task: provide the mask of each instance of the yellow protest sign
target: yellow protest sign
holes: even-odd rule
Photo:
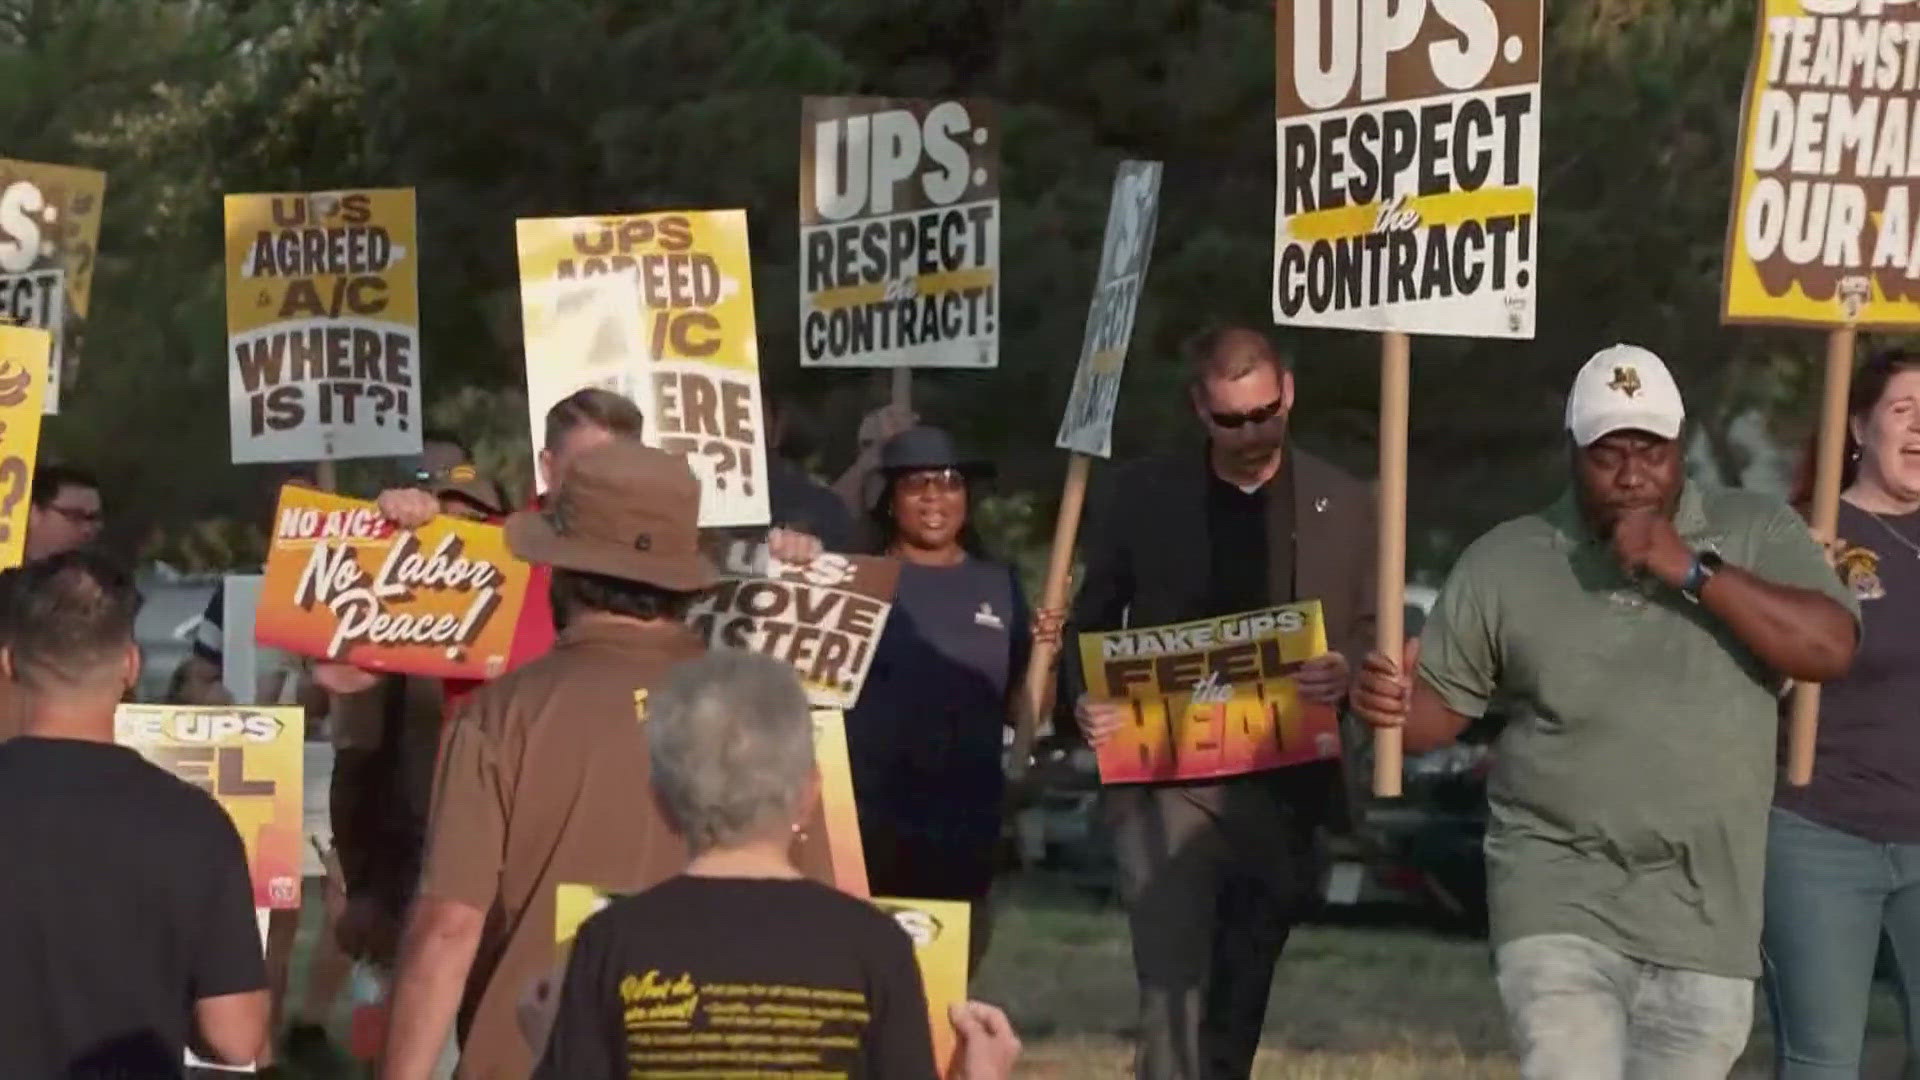
[[[359,190],[315,193],[228,195],[225,201],[230,423],[233,460],[237,463],[333,459],[417,454],[421,448],[421,400],[415,199],[413,189]]]
[[[1920,38],[1920,12],[1910,6],[1774,0],[1758,0],[1756,39],[1746,93],[1723,283],[1723,319],[1732,323],[1771,323],[1892,329],[1920,327],[1920,257],[1911,198],[1920,158],[1908,144],[1917,131],[1914,88],[1920,65],[1912,44]]]
[[[929,1010],[936,1073],[944,1076],[956,1045],[957,1037],[949,1017],[950,1006],[966,1001],[969,970],[971,907],[967,902],[892,898],[874,898],[872,902],[895,919],[913,942]]]
[[[1104,783],[1158,782],[1238,775],[1337,756],[1339,748],[1337,720],[1332,709],[1300,698],[1292,675],[1302,662],[1326,653],[1327,645],[1319,601],[1180,624],[1080,635],[1081,658],[1089,695],[1123,700],[1130,706],[1126,724],[1099,749],[1098,766]]]
[[[103,172],[69,166],[0,159],[0,322],[46,330],[51,334],[48,384],[40,400],[45,413],[58,413],[62,385],[71,385],[88,310],[106,178]]]
[[[145,758],[214,797],[233,820],[243,842],[254,887],[256,908],[299,908],[303,835],[304,711],[301,707],[197,707],[129,704],[120,706],[115,715],[116,743],[137,750]]]
[[[0,569],[18,566],[23,560],[33,470],[36,462],[44,395],[48,390],[53,336],[46,330],[0,325]]]
[[[676,212],[519,220],[517,230],[530,418],[536,444],[542,436],[545,414],[557,401],[585,387],[602,387],[632,399],[646,418],[644,437],[649,444],[686,457],[702,486],[700,524],[704,527],[765,525],[769,522],[766,455],[746,218],[744,210]],[[621,308],[614,289],[624,290],[632,298]]]

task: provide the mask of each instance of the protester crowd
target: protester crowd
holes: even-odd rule
[[[1199,435],[1189,449],[1117,467],[1084,532],[1082,581],[1069,617],[1031,610],[1015,573],[980,547],[973,511],[991,467],[900,409],[875,416],[856,465],[830,489],[789,463],[774,473],[772,546],[791,563],[851,547],[901,562],[900,591],[846,730],[867,873],[876,893],[969,901],[976,958],[990,946],[991,888],[1007,800],[1001,758],[1029,649],[1067,633],[1153,626],[1318,599],[1331,648],[1293,674],[1300,694],[1429,748],[1452,739],[1499,694],[1527,705],[1500,736],[1489,795],[1493,973],[1526,1077],[1724,1077],[1749,1041],[1755,980],[1765,977],[1782,1077],[1856,1076],[1875,954],[1884,931],[1907,984],[1920,968],[1920,745],[1908,731],[1920,650],[1896,606],[1920,587],[1920,357],[1876,355],[1856,380],[1840,535],[1816,538],[1787,502],[1685,477],[1686,407],[1663,361],[1633,345],[1601,349],[1576,374],[1566,404],[1567,491],[1552,506],[1493,528],[1459,559],[1422,634],[1396,659],[1374,651],[1374,499],[1367,485],[1292,445],[1295,375],[1261,331],[1224,325],[1194,335],[1182,360]],[[906,934],[875,909],[804,878],[820,789],[805,695],[785,664],[708,647],[684,625],[689,606],[718,579],[698,524],[700,488],[684,460],[642,445],[640,412],[618,395],[586,389],[549,412],[538,465],[549,494],[518,511],[454,438],[433,438],[415,485],[379,494],[379,511],[404,528],[444,515],[501,523],[513,553],[536,567],[505,675],[477,685],[313,664],[309,699],[338,749],[330,797],[338,886],[323,949],[389,971],[393,998],[379,1076],[471,1078],[736,1075],[648,1027],[706,986],[736,988],[743,1011],[803,1008],[810,1034],[752,1025],[758,1076],[809,1070],[888,1079],[935,1075],[923,992]],[[271,1060],[275,1017],[238,834],[210,799],[114,744],[114,710],[138,679],[129,573],[94,548],[103,494],[82,471],[48,465],[35,480],[25,563],[0,582],[0,1076],[178,1076],[183,1048],[229,1064]],[[1219,780],[1115,786],[1104,791],[1140,994],[1137,1076],[1191,1080],[1250,1076],[1277,962],[1320,887],[1319,832],[1344,801],[1335,761]],[[939,1074],[973,1080],[1010,1075],[1021,1046],[1005,1014],[973,1001],[952,1010],[959,1048]],[[1776,782],[1781,703],[1795,681],[1826,684],[1814,784],[1797,790]],[[1091,698],[1068,662],[1053,706],[1060,724],[1098,747],[1128,722],[1124,703]],[[554,968],[555,889],[572,882],[620,896],[582,926],[565,967]],[[217,634],[173,679],[178,700],[217,700]]]

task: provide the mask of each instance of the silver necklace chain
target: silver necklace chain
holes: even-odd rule
[[[1885,531],[1914,553],[1916,559],[1920,559],[1920,545],[1897,530],[1879,512],[1867,511],[1868,515],[1878,522]]]

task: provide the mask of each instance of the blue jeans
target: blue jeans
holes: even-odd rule
[[[1920,845],[1874,843],[1775,808],[1770,815],[1765,891],[1766,918],[1762,945],[1769,1004],[1775,1028],[1778,1075],[1783,1080],[1858,1077],[1875,963],[1883,928],[1890,939],[1901,975],[1910,1057],[1916,1059],[1916,975],[1920,975]]]
[[[1521,937],[1498,946],[1495,955],[1498,988],[1518,1052],[1522,1080],[1724,1080],[1747,1044],[1752,1021],[1753,981],[1667,967],[1630,958],[1598,942],[1569,933]]]

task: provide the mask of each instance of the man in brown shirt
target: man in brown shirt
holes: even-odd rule
[[[517,557],[552,566],[555,619],[561,632],[552,653],[476,691],[449,726],[437,771],[421,885],[403,937],[389,1039],[380,1074],[389,1080],[429,1078],[449,1026],[457,1021],[462,1050],[457,1076],[466,1080],[527,1077],[537,1056],[516,1025],[515,1006],[554,967],[556,886],[575,882],[624,893],[644,889],[680,871],[686,853],[653,806],[642,708],[646,691],[673,665],[705,650],[681,620],[688,603],[716,580],[715,567],[698,549],[698,484],[682,459],[621,439],[585,453],[566,474],[545,509],[509,518],[506,538]]]

